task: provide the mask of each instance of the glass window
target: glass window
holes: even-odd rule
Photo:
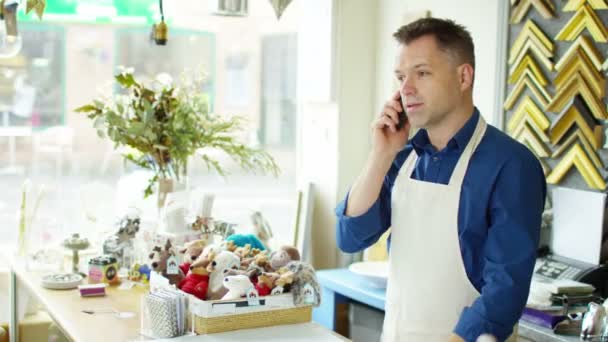
[[[225,179],[208,171],[202,161],[193,159],[189,167],[189,185],[216,194],[214,216],[239,224],[244,233],[252,228],[249,214],[259,209],[268,220],[275,234],[283,241],[291,241],[296,196],[297,68],[297,50],[299,7],[293,2],[278,21],[269,1],[249,1],[249,14],[243,17],[216,16],[209,10],[214,1],[188,0],[177,5],[165,0],[165,16],[170,30],[167,46],[155,46],[150,39],[150,13],[158,15],[156,8],[142,15],[143,23],[135,13],[118,9],[122,17],[111,17],[112,10],[102,9],[108,18],[87,20],[87,15],[74,15],[89,8],[69,8],[71,15],[51,14],[40,23],[20,22],[23,49],[17,57],[0,61],[0,105],[4,119],[0,123],[0,185],[4,192],[0,199],[0,231],[6,241],[15,241],[17,216],[23,180],[30,177],[35,185],[45,184],[45,189],[36,214],[37,232],[44,232],[44,241],[54,241],[72,232],[85,232],[94,221],[111,227],[128,198],[139,198],[142,194],[137,191],[146,180],[137,167],[125,163],[112,143],[97,136],[90,120],[85,115],[73,112],[75,108],[89,102],[101,92],[113,91],[113,78],[118,66],[133,67],[137,75],[151,78],[162,72],[175,77],[203,66],[209,75],[203,91],[210,94],[212,110],[217,113],[236,114],[246,117],[246,126],[240,138],[251,145],[263,147],[275,158],[282,171],[278,178],[244,172],[226,156],[217,157],[230,174]]]

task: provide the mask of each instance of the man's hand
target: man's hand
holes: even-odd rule
[[[399,130],[397,128],[399,121],[399,112],[404,111],[400,101],[401,96],[398,90],[385,104],[381,111],[374,120],[371,125],[372,131],[372,150],[374,153],[388,155],[392,158],[404,147],[408,140],[409,136],[410,125],[409,120],[406,120],[403,127]]]
[[[448,342],[467,342],[463,339],[458,335],[454,333],[453,332],[448,340]]]

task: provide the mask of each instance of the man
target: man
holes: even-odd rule
[[[426,18],[401,27],[394,35],[399,43],[395,72],[401,88],[386,103],[372,124],[373,143],[365,166],[346,198],[336,209],[338,246],[345,252],[357,252],[373,244],[390,226],[389,255],[389,278],[387,287],[383,341],[475,341],[481,334],[490,334],[503,341],[511,336],[526,303],[535,260],[546,190],[546,184],[540,163],[527,148],[485,122],[473,104],[472,93],[475,63],[472,38],[466,29],[450,20]],[[404,108],[407,116],[404,127],[398,130],[399,114]],[[409,140],[411,126],[421,129]]]

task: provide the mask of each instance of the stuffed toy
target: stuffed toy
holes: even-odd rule
[[[248,258],[248,259],[243,260],[246,265],[248,263],[247,269],[258,269],[259,272],[272,272],[274,271],[270,265],[270,260],[267,254],[267,251],[264,251],[254,256],[252,260]]]
[[[272,289],[275,287],[276,282],[280,277],[281,275],[275,272],[264,272],[258,276],[258,281],[256,285],[256,289],[260,296],[265,296],[271,294]]]
[[[207,244],[207,240],[202,239],[198,240],[195,240],[187,243],[179,249],[179,253],[184,254],[183,259],[183,263],[179,266],[182,271],[187,274],[190,268],[191,263],[195,261],[202,253],[204,249]]]
[[[151,260],[152,270],[161,274],[165,278],[169,279],[170,284],[175,285],[179,284],[183,280],[185,276],[184,272],[180,268],[175,265],[177,269],[177,274],[167,274],[168,265],[167,264],[170,257],[175,257],[175,252],[171,245],[170,240],[167,240],[164,249],[159,246],[154,246],[152,253],[148,256]]]
[[[232,276],[228,276],[224,277],[223,282],[223,286],[229,290],[221,299],[224,300],[232,300],[239,299],[245,296],[247,292],[253,285],[247,276],[243,275],[236,275]]]
[[[132,281],[140,281],[142,276],[141,277],[141,273],[139,271],[141,265],[135,263],[131,268],[128,273],[128,279]]]
[[[253,234],[234,234],[226,237],[226,242],[231,242],[238,247],[244,247],[248,243],[252,248],[256,248],[262,251],[266,249],[265,245]]]
[[[207,270],[210,274],[209,289],[207,295],[207,299],[212,300],[223,298],[227,290],[223,287],[224,270],[229,269],[234,269],[236,270],[240,268],[240,258],[233,253],[228,251],[220,251],[212,260],[207,267]]]
[[[289,291],[290,285],[293,281],[294,277],[294,273],[290,271],[285,271],[281,269],[282,272],[277,272],[278,278],[274,282],[273,287],[271,291],[271,295],[281,294]]]
[[[240,275],[244,275],[248,277],[252,282],[256,282],[258,277],[261,272],[257,269],[244,270],[240,269],[239,270],[231,269],[228,269],[224,270],[224,275],[227,276]]]
[[[148,265],[144,264],[139,267],[139,270],[138,270],[141,276],[141,282],[146,283],[148,283],[150,279],[150,275],[151,269]]]
[[[291,261],[300,261],[300,255],[298,251],[295,247],[289,246],[282,246],[279,250],[272,253],[270,259],[270,265],[272,269],[277,270],[287,265]]]
[[[251,245],[249,244],[247,244],[243,247],[237,247],[234,253],[241,259],[248,257],[251,251]]]
[[[185,292],[193,295],[202,300],[205,300],[208,291],[209,281],[209,274],[207,270],[207,267],[214,256],[212,251],[208,256],[210,258],[198,259],[191,264],[189,272],[185,279],[180,282],[178,288]]]
[[[231,252],[235,252],[238,246],[234,243],[234,241],[227,240],[223,242],[224,246],[224,249]]]
[[[287,271],[281,274],[280,274],[279,278],[275,281],[275,287],[278,286],[283,287],[281,288],[286,288],[286,286],[293,283],[295,275],[292,271]]]
[[[314,296],[314,300],[312,304],[316,307],[319,306],[321,298],[321,289],[316,277],[314,268],[308,263],[297,261],[293,261],[287,264],[286,268],[290,271],[294,273],[294,278],[290,288],[294,298],[294,304],[298,305],[305,304],[307,285],[308,283],[312,289]]]

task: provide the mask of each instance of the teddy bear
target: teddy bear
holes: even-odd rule
[[[286,266],[290,261],[300,261],[300,255],[298,251],[295,247],[289,246],[282,246],[279,250],[272,253],[270,259],[270,265],[272,269],[277,270],[282,267]]]
[[[224,277],[223,282],[223,286],[229,290],[221,299],[224,300],[232,300],[239,299],[245,296],[247,291],[254,286],[248,277],[244,275],[236,275],[232,276],[228,276]]]
[[[207,267],[213,258],[215,253],[211,252],[206,258],[200,258],[193,262],[189,267],[189,272],[185,279],[180,282],[178,288],[185,292],[193,295],[202,300],[206,299],[209,283],[209,272],[207,271]]]
[[[179,266],[182,271],[187,274],[190,268],[191,263],[195,261],[202,253],[204,249],[207,244],[207,240],[202,239],[196,240],[188,242],[179,249],[179,253],[184,254],[183,259],[183,263]]]
[[[233,253],[228,251],[220,251],[212,260],[207,267],[207,271],[210,273],[209,288],[207,295],[207,299],[212,300],[223,298],[227,290],[223,286],[224,270],[229,269],[234,269],[236,270],[240,268],[240,258]]]
[[[255,268],[259,270],[259,272],[271,272],[274,270],[270,266],[269,258],[266,250],[261,252],[250,258],[245,259],[242,261],[242,265],[245,265],[247,270]]]

